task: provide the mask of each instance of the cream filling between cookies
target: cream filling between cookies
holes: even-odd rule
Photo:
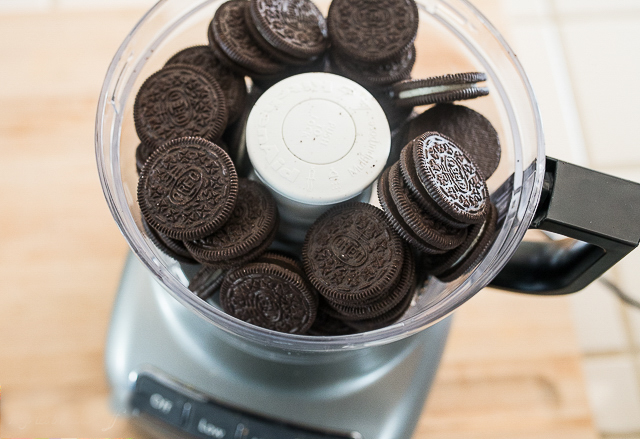
[[[407,99],[431,94],[447,92],[456,91],[466,89],[476,89],[478,85],[474,84],[470,84],[459,84],[445,85],[425,87],[402,91],[398,93],[398,99]]]

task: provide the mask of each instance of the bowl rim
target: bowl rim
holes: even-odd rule
[[[197,315],[219,328],[248,342],[285,350],[320,352],[357,349],[384,344],[405,338],[441,321],[488,284],[507,262],[524,236],[536,210],[540,198],[545,168],[545,149],[541,118],[536,97],[527,75],[514,52],[500,33],[479,10],[467,0],[417,0],[419,8],[433,16],[464,42],[463,36],[454,29],[441,17],[434,15],[440,5],[447,7],[459,14],[454,3],[466,8],[501,46],[523,85],[533,117],[533,123],[537,137],[536,141],[537,151],[536,158],[528,169],[523,169],[522,159],[516,158],[513,186],[514,192],[509,204],[509,211],[501,232],[488,255],[470,275],[456,286],[456,292],[441,300],[435,310],[422,310],[407,319],[377,330],[354,334],[337,336],[316,336],[287,334],[253,326],[228,315],[196,297],[169,270],[143,237],[128,207],[120,173],[119,150],[119,140],[123,114],[116,107],[116,98],[111,93],[122,79],[124,70],[116,72],[124,58],[126,66],[133,58],[132,54],[126,55],[128,47],[142,27],[166,5],[176,0],[161,0],[145,13],[122,42],[108,68],[98,102],[95,130],[95,150],[99,177],[105,198],[113,217],[133,252],[152,273],[155,278],[174,298]],[[181,17],[181,21],[165,29],[155,41],[156,46],[180,23],[199,10],[222,0],[193,0],[201,3]],[[525,178],[534,179],[523,209],[522,202],[522,185]],[[505,103],[509,101],[495,72],[487,71],[488,76],[494,80]],[[114,120],[110,126],[106,126],[105,115],[109,105],[113,106]],[[517,218],[519,226],[507,233],[503,233],[507,223],[512,224]],[[103,138],[108,129],[111,136],[111,145],[104,145]],[[493,256],[491,275],[488,269],[490,256]],[[129,77],[128,88],[132,86],[133,80]],[[512,136],[520,136],[512,129]],[[475,50],[466,42],[467,49]]]

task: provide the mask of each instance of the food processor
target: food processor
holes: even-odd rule
[[[225,314],[214,301],[201,300],[186,287],[195,267],[178,263],[157,249],[144,231],[136,198],[137,180],[135,150],[138,144],[132,117],[134,97],[142,82],[181,49],[206,42],[206,26],[223,0],[163,0],[148,11],[123,42],[112,61],[101,92],[96,123],[96,152],[101,183],[109,208],[132,250],[126,262],[114,307],[106,348],[106,368],[112,391],[114,410],[153,430],[154,436],[238,439],[406,439],[412,435],[439,364],[454,310],[489,284],[502,289],[535,294],[566,294],[582,289],[637,246],[640,239],[640,185],[546,157],[542,127],[535,96],[524,71],[504,39],[479,11],[465,0],[417,0],[420,12],[420,27],[416,43],[418,61],[413,77],[467,71],[486,71],[491,95],[468,104],[491,120],[501,137],[502,163],[486,184],[500,215],[494,242],[484,257],[461,277],[447,284],[431,277],[420,282],[410,308],[398,322],[377,330],[338,336],[291,335],[256,327]],[[528,228],[542,229],[571,238],[542,242],[522,241]],[[326,16],[329,1],[315,1]]]

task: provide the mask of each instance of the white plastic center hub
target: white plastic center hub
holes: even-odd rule
[[[305,162],[322,165],[335,162],[347,155],[354,145],[356,137],[355,125],[347,110],[335,103],[327,100],[311,99],[299,104],[292,108],[284,120],[283,129],[283,137],[286,146],[295,156]]]
[[[246,131],[247,152],[255,171],[264,183],[277,193],[294,201],[314,205],[334,204],[353,198],[371,185],[383,169],[390,151],[390,130],[385,114],[376,100],[368,91],[356,83],[343,77],[326,73],[307,73],[285,79],[268,89],[255,104],[248,119]]]

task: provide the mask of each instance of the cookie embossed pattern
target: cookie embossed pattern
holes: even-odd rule
[[[414,149],[414,158],[422,171],[418,175],[426,189],[434,200],[442,200],[441,207],[455,219],[472,224],[482,222],[486,215],[486,202],[488,195],[484,179],[475,166],[470,160],[451,139],[433,132],[429,132],[416,140],[420,146]]]

